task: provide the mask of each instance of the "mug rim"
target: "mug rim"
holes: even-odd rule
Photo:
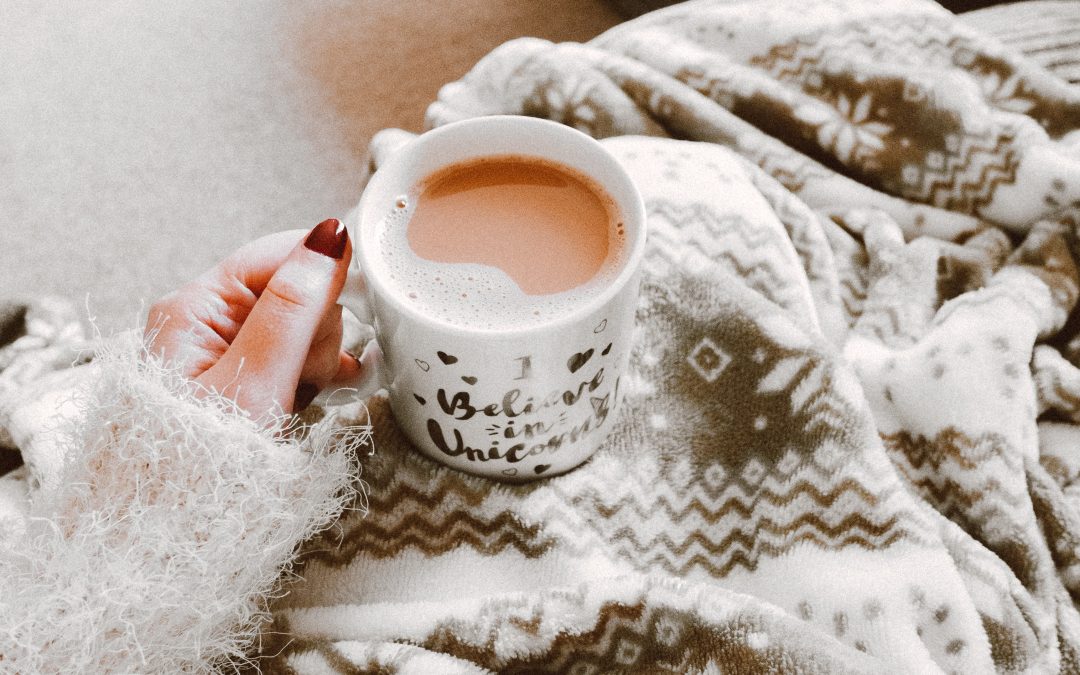
[[[351,263],[368,288],[396,311],[449,332],[489,336],[514,336],[549,330],[584,320],[609,303],[637,276],[645,252],[647,227],[645,209],[641,193],[620,162],[594,138],[572,127],[546,119],[517,115],[489,115],[455,121],[423,133],[396,149],[384,165],[374,172],[362,193],[350,226],[359,242]],[[521,326],[486,327],[461,325],[422,311],[405,301],[380,276],[367,273],[376,254],[377,246],[370,235],[378,218],[365,218],[365,212],[371,208],[371,202],[380,195],[392,198],[392,194],[411,189],[412,185],[397,189],[387,183],[392,172],[386,170],[404,162],[421,148],[447,135],[482,133],[484,126],[521,127],[524,134],[531,129],[565,137],[593,152],[612,174],[611,180],[601,180],[592,172],[574,168],[590,177],[612,200],[620,211],[627,234],[632,236],[627,255],[618,274],[595,295],[571,310],[545,321]],[[431,170],[436,171],[453,163],[497,153],[478,152],[467,157],[453,159]],[[514,153],[564,163],[557,159],[524,151]],[[610,184],[616,182],[619,193]]]

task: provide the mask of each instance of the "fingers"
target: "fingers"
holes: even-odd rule
[[[285,411],[292,410],[295,393],[316,338],[326,321],[331,325],[324,341],[328,344],[337,336],[332,352],[335,356],[341,342],[337,327],[340,323],[340,310],[332,312],[345,281],[352,248],[344,226],[334,218],[317,225],[303,241],[292,249],[273,273],[267,276],[265,265],[243,265],[244,260],[232,270],[248,289],[255,289],[264,281],[257,300],[245,317],[227,351],[199,380],[234,400],[254,418],[278,408]],[[328,346],[314,345],[319,347],[313,367],[322,380],[326,366],[321,360]]]
[[[150,351],[176,367],[187,377],[196,378],[210,368],[226,351],[272,276],[307,234],[307,230],[291,230],[266,236],[246,244],[193,281],[159,299],[150,307],[144,332]]]
[[[323,391],[350,390],[353,384],[360,380],[363,369],[358,358],[343,350],[339,350],[335,356],[334,366],[338,371],[328,380],[318,385],[302,380],[296,389],[293,407],[293,412],[298,412],[308,407],[315,398]]]
[[[325,315],[316,332],[300,375],[300,381],[314,384],[320,389],[333,379],[339,367],[339,355],[343,330],[341,318],[341,306],[335,305]]]
[[[358,357],[345,351],[339,351],[338,360],[338,368],[337,372],[330,382],[339,385],[353,382],[357,380],[361,374],[362,367]]]
[[[327,389],[347,387],[359,380],[362,369],[357,357],[341,349],[343,330],[340,306],[335,306],[324,318],[314,339],[300,377],[293,408],[294,412],[302,410],[321,392]]]
[[[194,378],[212,366],[228,346],[214,330],[198,317],[207,313],[200,307],[207,302],[203,290],[189,284],[159,299],[150,307],[143,337],[150,353],[160,357],[167,363],[178,368],[185,377]]]
[[[201,275],[199,279],[203,284],[230,296],[229,300],[238,300],[240,295],[249,295],[254,298],[259,297],[274,274],[292,254],[296,248],[311,232],[310,230],[294,229],[268,235],[247,243],[235,251],[210,270]]]
[[[151,349],[181,368],[184,374],[235,398],[250,412],[268,410],[275,402],[285,410],[289,409],[288,397],[282,394],[292,376],[289,368],[262,367],[258,362],[260,353],[251,354],[248,348],[255,340],[242,341],[237,350],[230,347],[238,338],[242,328],[279,270],[288,262],[311,260],[307,252],[318,253],[319,245],[336,263],[330,263],[329,292],[335,299],[340,290],[338,282],[351,257],[349,242],[340,259],[333,257],[339,231],[335,225],[332,238],[324,225],[322,233],[293,230],[266,236],[245,245],[194,281],[158,300],[150,309],[145,331]],[[320,318],[301,366],[297,388],[293,392],[295,408],[300,409],[320,390],[331,384],[355,381],[360,375],[360,367],[355,358],[340,349],[342,331],[340,306],[332,303]],[[297,348],[291,355],[271,345],[279,360],[296,362],[300,344],[275,328],[274,333]],[[313,247],[302,247],[301,243],[311,236]],[[276,386],[266,387],[267,380],[277,380]],[[295,286],[297,276],[293,273],[291,277]],[[220,363],[212,374],[208,371]]]

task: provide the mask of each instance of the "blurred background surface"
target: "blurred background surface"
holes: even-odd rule
[[[359,197],[367,139],[388,125],[422,131],[423,113],[441,84],[459,78],[486,52],[515,36],[532,35],[557,41],[585,41],[622,19],[604,0],[402,2],[391,0],[289,0],[156,3],[122,0],[76,3],[63,0],[3,0],[0,9],[0,292],[7,299],[56,293],[84,303],[103,331],[140,325],[149,302],[195,276],[247,240],[281,229],[308,228],[327,217],[343,215]]]

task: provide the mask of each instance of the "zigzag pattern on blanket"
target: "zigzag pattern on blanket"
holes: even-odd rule
[[[643,601],[635,603],[605,603],[596,612],[596,623],[588,630],[578,633],[563,633],[556,636],[549,647],[543,665],[530,658],[495,661],[490,659],[490,650],[472,648],[460,638],[454,626],[449,625],[433,633],[424,646],[432,651],[463,655],[502,673],[531,673],[602,672],[613,667],[631,668],[642,662],[654,663],[660,668],[677,673],[703,669],[719,659],[728,667],[747,672],[767,670],[770,662],[778,655],[768,655],[750,645],[759,640],[770,642],[766,634],[749,631],[749,644],[722,639],[724,631],[738,631],[737,621],[730,627],[698,622],[691,612],[665,607],[655,607]],[[542,617],[538,611],[517,625],[526,633],[538,633]],[[716,643],[726,645],[718,653],[707,646]]]
[[[368,509],[380,517],[344,518],[341,531],[325,531],[307,546],[299,562],[303,566],[317,560],[321,565],[339,567],[350,563],[360,554],[374,558],[392,558],[407,550],[414,550],[427,555],[436,556],[461,547],[468,547],[486,555],[496,555],[509,548],[528,558],[535,558],[549,552],[557,542],[537,524],[524,524],[512,511],[490,506],[492,496],[488,487],[452,471],[434,470],[432,466],[408,462],[408,455],[413,452],[402,438],[395,443],[384,445],[380,457],[392,456],[391,448],[397,447],[402,455],[395,458],[396,463],[380,471],[381,463],[373,463],[370,474],[383,488],[368,496]],[[385,404],[372,404],[372,422],[384,435],[384,439],[397,432]]]
[[[801,107],[791,108],[791,92],[764,85],[770,81],[759,72],[722,61],[711,61],[675,72],[673,76],[808,156],[841,171],[846,170],[865,183],[912,200],[951,210],[976,214],[991,203],[999,186],[1014,183],[1020,160],[1014,128],[993,123],[967,129],[961,112],[969,100],[915,74],[920,69],[950,65],[964,54],[974,54],[970,41],[953,34],[948,23],[936,17],[890,18],[873,22],[855,21],[773,46],[766,55],[752,58],[748,64],[761,69],[776,81],[792,85],[809,98],[796,97]],[[789,189],[798,192],[815,172],[811,164],[778,173]],[[982,75],[1007,65],[971,56],[966,68]],[[992,91],[992,102],[1001,108],[1016,109],[1019,104],[999,91]],[[853,75],[857,63],[887,64]],[[774,162],[768,153],[757,159],[765,169]],[[919,54],[920,63],[905,63],[903,56]],[[835,114],[816,104],[820,100],[835,107]],[[926,102],[933,101],[941,110],[927,111]],[[1027,109],[1036,104],[1025,98]],[[849,65],[838,71],[837,62]]]
[[[999,48],[980,34],[963,30],[951,15],[892,16],[886,15],[869,20],[856,20],[799,36],[793,40],[772,46],[766,54],[754,57],[750,63],[766,70],[778,80],[795,83],[809,93],[818,94],[828,91],[825,63],[831,59],[841,58],[851,64],[860,62],[882,64],[871,70],[874,74],[899,72],[909,75],[914,71],[929,71],[958,68],[970,76],[986,98],[995,108],[1027,115],[1036,121],[1054,138],[1076,128],[1080,113],[1078,102],[1063,91],[1060,81],[1012,54]],[[903,86],[902,78],[895,78],[903,93],[900,100],[916,102],[925,100],[917,87]]]
[[[328,532],[307,548],[304,561],[339,566],[358,557],[388,558],[410,548],[434,557],[465,547],[493,556],[510,547],[528,559],[548,554],[584,556],[600,545],[642,572],[657,569],[682,576],[694,569],[721,578],[737,567],[755,570],[758,558],[779,556],[807,541],[828,548],[860,547],[873,550],[902,541],[932,542],[915,513],[879,511],[902,492],[885,465],[860,467],[859,459],[839,453],[806,458],[794,449],[775,459],[771,467],[752,454],[747,462],[716,461],[714,446],[702,439],[702,457],[672,460],[651,477],[648,493],[639,482],[656,468],[643,466],[648,457],[611,457],[612,465],[582,481],[569,480],[530,488],[513,488],[513,494],[492,493],[480,482],[411,459],[412,450],[403,442],[381,446],[380,459],[368,466],[368,479],[384,487],[369,496],[370,515],[345,520],[343,534]],[[760,366],[779,375],[770,397],[784,402],[808,380],[824,377],[796,351],[764,362]],[[845,404],[827,395],[813,397],[790,424],[811,435],[844,434],[829,421],[846,418]],[[534,523],[517,503],[529,490],[542,494],[543,507]],[[384,441],[395,438],[385,407],[373,406],[373,422]],[[659,438],[648,441],[666,458],[677,453]],[[687,363],[687,376],[706,380],[709,373]],[[697,350],[677,346],[671,359],[686,359]],[[755,442],[764,447],[785,446],[767,434]],[[731,387],[728,379],[709,382],[718,389]],[[643,522],[654,535],[635,534]],[[829,390],[827,379],[816,385],[820,394]],[[699,471],[705,480],[697,482],[688,479]],[[701,392],[707,401],[711,388]],[[662,400],[668,391],[655,392]]]
[[[813,310],[806,303],[805,289],[791,280],[788,270],[796,259],[789,245],[767,230],[758,230],[754,224],[738,214],[719,216],[705,205],[697,203],[684,206],[667,200],[653,200],[646,206],[650,222],[649,255],[645,268],[654,275],[661,276],[673,269],[703,270],[717,264],[744,280],[747,285],[782,307],[789,308],[801,316]]]
[[[392,665],[399,672],[428,672],[433,664],[426,657],[436,654],[455,654],[462,664],[475,664],[475,669],[454,670],[445,662],[439,672],[522,672],[583,673],[621,671],[632,672],[649,663],[656,672],[705,672],[721,663],[740,672],[766,671],[776,661],[799,663],[805,673],[856,673],[870,666],[873,661],[857,652],[850,654],[831,653],[840,646],[831,638],[811,643],[789,617],[745,603],[735,596],[713,596],[694,584],[670,584],[647,577],[628,576],[566,590],[550,590],[532,597],[490,599],[469,610],[470,630],[460,618],[442,621],[411,650],[394,654],[392,660],[372,658],[375,649],[351,649],[348,657],[343,644],[301,640],[285,645],[287,635],[300,632],[303,616],[277,616],[267,652],[275,655],[267,664],[271,671],[351,672],[359,666],[374,672]],[[513,647],[530,643],[543,644],[543,661]],[[847,615],[838,615],[834,623],[847,625]],[[804,604],[804,612],[814,613],[812,608]]]
[[[1035,548],[1030,544],[1022,547],[1011,541],[1016,532],[1027,532],[1038,529],[1026,482],[1015,478],[1025,475],[1022,460],[1010,452],[1010,441],[993,433],[973,440],[955,428],[947,428],[933,438],[914,437],[906,431],[882,436],[888,449],[897,452],[893,456],[899,472],[936,510],[964,527],[971,535],[985,544],[1007,562],[1025,585],[1033,588],[1038,582],[1031,573],[1039,567],[1039,562],[1028,558],[1024,553]]]

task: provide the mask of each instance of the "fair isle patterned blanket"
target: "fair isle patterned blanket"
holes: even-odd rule
[[[558,120],[601,138],[633,175],[647,202],[650,240],[625,403],[607,444],[587,463],[566,475],[526,485],[505,485],[445,469],[409,449],[382,398],[367,401],[375,454],[360,457],[368,500],[304,548],[299,577],[286,585],[260,646],[263,671],[301,673],[671,672],[676,673],[1074,673],[1080,670],[1080,321],[1077,311],[1080,204],[1080,89],[928,1],[787,0],[776,2],[696,1],[640,17],[584,45],[519,39],[502,46],[441,92],[429,111],[430,126],[487,113],[525,114]],[[376,163],[403,135],[384,131],[372,145]]]
[[[522,486],[504,485],[442,468],[408,448],[382,399],[369,400],[376,452],[362,461],[369,503],[306,547],[301,575],[275,607],[275,623],[262,645],[266,668],[284,672],[674,672],[905,673],[1080,672],[1080,353],[1076,227],[1080,219],[1080,90],[929,2],[814,0],[719,2],[698,0],[641,17],[582,45],[522,39],[500,46],[428,109],[432,127],[469,116],[506,113],[553,118],[601,138],[637,181],[648,207],[649,239],[633,363],[623,409],[606,446],[586,464],[563,476]],[[399,137],[384,132],[372,145],[375,164]]]
[[[783,2],[691,2],[644,16],[583,45],[519,39],[496,49],[461,80],[446,86],[428,112],[432,127],[468,116],[508,113],[555,119],[597,136],[627,166],[647,201],[650,237],[632,369],[623,409],[608,443],[588,463],[565,475],[523,486],[503,485],[440,467],[408,448],[382,399],[369,400],[376,452],[361,458],[369,502],[306,547],[301,577],[275,607],[275,621],[262,646],[267,670],[302,673],[652,672],[951,673],[1080,672],[1080,351],[1075,227],[1080,219],[1080,90],[931,3],[791,0]],[[399,138],[386,132],[372,144],[375,163]]]

